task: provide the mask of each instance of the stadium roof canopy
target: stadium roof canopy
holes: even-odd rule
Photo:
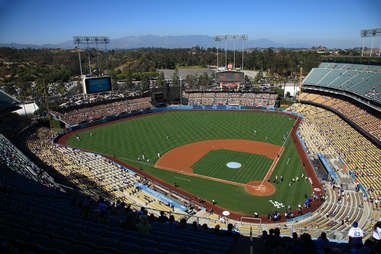
[[[20,115],[27,115],[35,113],[39,108],[37,104],[33,102],[34,103],[21,104],[18,106],[22,107],[14,112]]]
[[[5,91],[0,90],[0,115],[3,115],[11,112],[20,108],[18,105],[20,102],[16,99],[4,92]]]

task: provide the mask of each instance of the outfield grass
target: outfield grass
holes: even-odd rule
[[[264,214],[274,211],[275,209],[268,200],[270,199],[290,205],[294,208],[299,204],[304,204],[304,194],[310,194],[312,190],[309,182],[301,181],[291,187],[287,186],[290,178],[303,174],[303,167],[291,140],[287,141],[284,153],[274,171],[273,175],[284,175],[285,181],[276,185],[277,191],[269,197],[258,197],[247,193],[244,188],[172,172],[155,168],[153,166],[157,159],[157,153],[163,154],[170,150],[186,144],[204,140],[223,139],[242,139],[266,142],[278,145],[282,145],[282,137],[289,132],[295,120],[284,115],[255,112],[203,111],[178,111],[152,115],[104,126],[79,133],[80,142],[74,136],[68,139],[68,145],[116,157],[161,179],[171,184],[177,183],[181,188],[206,200],[216,200],[220,206],[239,212],[249,213],[256,212]],[[142,162],[137,160],[143,153],[150,162]]]
[[[223,139],[240,139],[261,141],[278,145],[282,145],[282,139],[283,135],[287,134],[294,124],[294,119],[284,115],[260,113],[261,112],[240,112],[218,111],[177,111],[153,115],[121,122],[111,125],[104,126],[91,130],[94,135],[90,137],[90,131],[86,131],[79,133],[80,141],[77,141],[75,137],[71,137],[68,141],[69,145],[99,152],[121,158],[127,158],[131,160],[135,160],[143,154],[150,159],[150,165],[154,165],[157,159],[157,153],[163,154],[168,151],[180,146],[191,143],[204,140]],[[256,129],[256,134],[252,131]]]
[[[219,149],[220,150],[213,150],[211,151],[192,166],[192,169],[194,169],[194,173],[198,174],[231,181],[241,183],[247,183],[254,180],[262,180],[265,176],[267,171],[270,167],[273,161],[265,156],[256,154]],[[226,166],[227,162],[237,162],[241,164],[240,168],[233,169]]]

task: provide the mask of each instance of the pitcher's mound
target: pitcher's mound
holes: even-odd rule
[[[272,195],[275,191],[276,190],[274,186],[266,181],[262,184],[261,185],[262,181],[254,181],[250,182],[245,185],[245,189],[248,193],[259,196],[267,196]]]
[[[235,169],[236,168],[241,168],[242,164],[241,166],[241,163],[235,162],[228,162],[226,165],[227,167]]]

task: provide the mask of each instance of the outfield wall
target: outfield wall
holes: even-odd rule
[[[117,116],[109,116],[99,120],[71,125],[66,131],[73,131],[78,129],[82,129],[113,121],[134,117],[141,115],[144,115],[150,113],[154,113],[171,110],[245,110],[265,112],[271,111],[275,111],[275,108],[271,107],[266,108],[266,107],[242,106],[229,106],[216,105],[212,106],[179,106],[169,107],[157,108],[136,112],[126,114],[122,114]]]
[[[181,110],[188,111],[206,111],[217,111],[221,110],[230,111],[237,111],[241,110],[246,111],[257,112],[286,115],[296,120],[290,134],[300,159],[301,160],[307,176],[312,179],[312,189],[319,188],[323,193],[323,187],[315,173],[312,165],[308,158],[296,132],[301,121],[301,117],[299,115],[276,111],[272,107],[270,110],[260,109],[253,110],[242,106],[178,106],[176,107],[169,107],[152,109],[135,113],[128,114],[123,116],[109,117],[100,121],[73,126],[67,130],[66,134],[60,136],[55,139],[56,142],[62,145],[66,145],[66,141],[69,137],[85,130],[91,129],[106,125],[112,124],[121,121],[142,117],[149,115]],[[187,199],[194,204],[201,205],[208,211],[214,210],[212,211],[215,213],[222,216],[222,212],[226,210],[225,208],[214,205],[210,202],[201,199],[197,196],[174,186],[137,168],[127,164],[119,159],[106,155],[101,155],[114,161],[119,164],[139,174],[152,180],[153,183],[156,183],[166,187],[170,191],[175,193]],[[303,208],[303,214],[315,211],[322,203],[319,198],[318,200],[312,202],[310,208]],[[236,220],[241,220],[241,217],[254,217],[253,215],[230,211],[230,218]],[[262,223],[272,223],[275,221],[269,221],[267,215],[263,215],[259,217],[262,219]],[[283,215],[281,222],[287,221],[286,220]],[[292,213],[298,214],[296,210]]]

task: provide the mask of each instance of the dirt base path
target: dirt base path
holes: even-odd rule
[[[263,155],[272,160],[276,159],[277,154],[280,149],[280,146],[256,141],[233,139],[225,139],[221,140],[210,140],[197,142],[178,147],[167,152],[155,163],[154,167],[172,171],[193,173],[191,166],[198,161],[208,153],[213,150],[222,149]]]
[[[267,182],[267,180],[271,175],[283,151],[283,147],[267,143],[247,140],[226,139],[224,140],[211,140],[192,143],[173,149],[165,154],[156,162],[155,167],[158,168],[206,179],[231,184],[245,188],[248,193],[259,196],[263,196],[272,195],[276,189],[272,184]],[[273,160],[272,164],[264,179],[261,181],[255,181],[243,184],[221,179],[206,176],[193,173],[191,166],[212,150],[216,150],[218,149],[222,149],[263,155]]]
[[[271,195],[276,192],[276,188],[272,184],[268,182],[268,180],[272,174],[284,150],[284,147],[281,147],[279,151],[270,168],[262,181],[253,181],[246,184],[245,189],[248,193],[259,196],[266,196]]]

